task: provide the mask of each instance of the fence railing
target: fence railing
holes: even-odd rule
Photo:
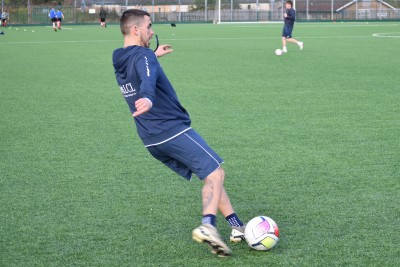
[[[221,9],[220,14],[213,7],[207,10],[181,11],[173,11],[169,9],[156,8],[147,10],[150,14],[154,23],[159,23],[180,22],[184,23],[195,22],[205,22],[209,23],[216,22],[217,17],[221,16],[221,22],[236,22],[279,21],[283,20],[282,9],[275,10],[237,9]],[[400,10],[365,9],[353,10],[348,10],[344,9],[338,12],[334,11],[313,11],[297,10],[296,21],[340,21],[363,20],[400,20]],[[48,14],[51,8],[50,6],[31,6],[29,10],[26,6],[18,5],[9,5],[7,10],[9,14],[9,25],[16,24],[50,24],[50,20]],[[78,8],[71,6],[66,6],[61,9],[64,15],[63,24],[90,24],[99,22],[99,13],[100,5],[93,5],[92,7]],[[126,8],[126,6],[120,5],[113,5],[111,6],[105,6],[107,11],[107,17],[106,21],[109,23],[118,23],[120,15]]]

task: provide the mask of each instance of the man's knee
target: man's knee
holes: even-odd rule
[[[205,181],[213,181],[223,183],[225,178],[225,172],[222,167],[220,167],[208,176]]]

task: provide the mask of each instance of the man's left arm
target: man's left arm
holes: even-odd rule
[[[162,45],[160,45],[155,52],[156,58],[161,57],[172,52],[173,52],[172,47],[170,45],[166,44]]]
[[[295,10],[294,9],[290,9],[288,13],[289,13],[287,18],[293,21],[295,21]]]

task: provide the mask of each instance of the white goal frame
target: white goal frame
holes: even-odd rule
[[[271,10],[275,12],[275,13],[276,14],[272,16],[276,18],[275,20],[263,20],[251,21],[253,20],[247,21],[222,21],[221,18],[222,17],[221,12],[221,0],[217,0],[215,6],[215,10],[218,11],[214,13],[214,24],[228,24],[249,23],[281,23],[283,19],[283,13],[284,12],[280,12],[281,14],[277,14],[278,11]],[[284,8],[284,4],[286,0],[275,0],[274,3],[274,8],[276,3],[281,3],[280,7],[283,11]],[[259,0],[255,0],[257,16],[260,9],[260,7]],[[293,7],[295,8],[296,4],[296,0],[293,0]],[[233,10],[230,11],[233,12]]]

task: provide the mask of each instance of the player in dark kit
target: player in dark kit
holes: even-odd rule
[[[192,236],[195,241],[207,243],[211,248],[211,252],[220,256],[229,256],[232,250],[222,241],[216,228],[216,217],[218,210],[222,213],[232,228],[230,239],[233,242],[241,242],[244,238],[244,224],[240,221],[233,208],[223,185],[225,173],[221,166],[223,161],[216,152],[212,150],[206,142],[191,126],[191,120],[188,113],[181,104],[172,85],[165,74],[156,58],[172,52],[170,45],[162,45],[154,52],[149,48],[151,39],[154,34],[149,13],[142,10],[131,9],[124,12],[121,17],[120,22],[121,31],[124,38],[124,47],[115,50],[113,54],[113,62],[117,82],[134,118],[139,136],[152,156],[180,175],[189,180],[195,175],[204,181],[202,191],[203,213],[202,224],[193,230]]]
[[[106,16],[107,14],[104,8],[102,7],[101,6],[99,14],[101,27],[107,28],[105,27],[107,27],[106,20]]]
[[[286,1],[285,5],[284,22],[284,26],[282,34],[282,43],[283,49],[281,50],[285,53],[287,53],[287,49],[286,45],[287,41],[289,42],[296,43],[300,48],[300,50],[302,50],[304,45],[303,42],[300,42],[293,38],[292,37],[292,33],[294,25],[296,13],[292,6],[293,6],[293,2],[289,0],[290,1]]]

